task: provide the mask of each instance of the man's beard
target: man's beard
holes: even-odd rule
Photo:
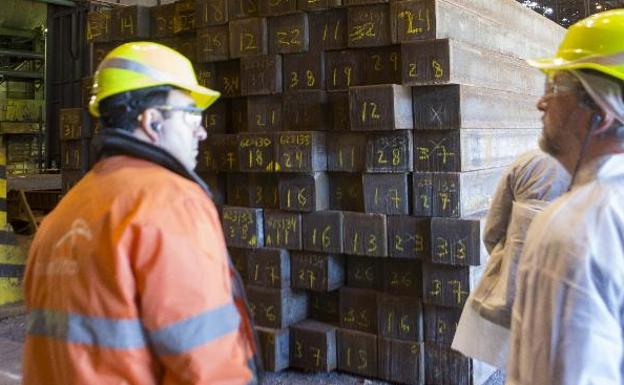
[[[554,157],[562,153],[562,149],[558,142],[548,137],[543,131],[539,141],[539,146],[541,150]]]

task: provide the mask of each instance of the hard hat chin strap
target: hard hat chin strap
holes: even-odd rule
[[[570,184],[567,190],[569,192],[572,188],[574,184],[583,160],[593,132],[598,129],[602,122],[602,116],[597,113],[595,113],[592,117],[588,128],[583,139],[577,160],[575,164],[573,172],[571,177]]]

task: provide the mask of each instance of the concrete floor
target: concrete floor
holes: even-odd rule
[[[0,338],[0,357],[2,358],[0,362],[0,385],[19,385],[21,382],[21,356],[22,344],[20,343],[5,339]]]
[[[25,335],[26,323],[25,309],[22,304],[0,306],[0,385],[20,385],[21,379],[22,347]],[[309,374],[293,371],[287,371],[279,373],[267,373],[261,385],[381,385],[387,385],[387,382],[365,379],[335,372],[327,374]]]
[[[24,314],[25,309],[22,304],[13,304],[9,305],[0,306],[0,385],[19,385],[21,381],[22,346],[25,334],[26,324],[25,325],[26,318]]]

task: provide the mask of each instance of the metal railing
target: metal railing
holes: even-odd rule
[[[578,21],[595,13],[611,9],[624,7],[624,0],[516,0],[521,4],[545,16],[566,28]]]

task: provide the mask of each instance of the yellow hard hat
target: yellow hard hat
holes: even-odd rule
[[[219,98],[220,93],[199,85],[192,64],[186,57],[174,50],[163,45],[151,42],[131,42],[119,46],[114,49],[103,59],[94,76],[93,92],[89,104],[89,109],[92,115],[100,117],[99,106],[100,101],[110,96],[124,92],[162,85],[171,85],[189,92],[198,107],[204,109],[208,107]]]
[[[569,28],[554,58],[527,60],[528,64],[547,73],[552,71],[563,70],[590,69],[601,72],[624,81],[624,9],[615,9],[595,14],[576,23]]]

